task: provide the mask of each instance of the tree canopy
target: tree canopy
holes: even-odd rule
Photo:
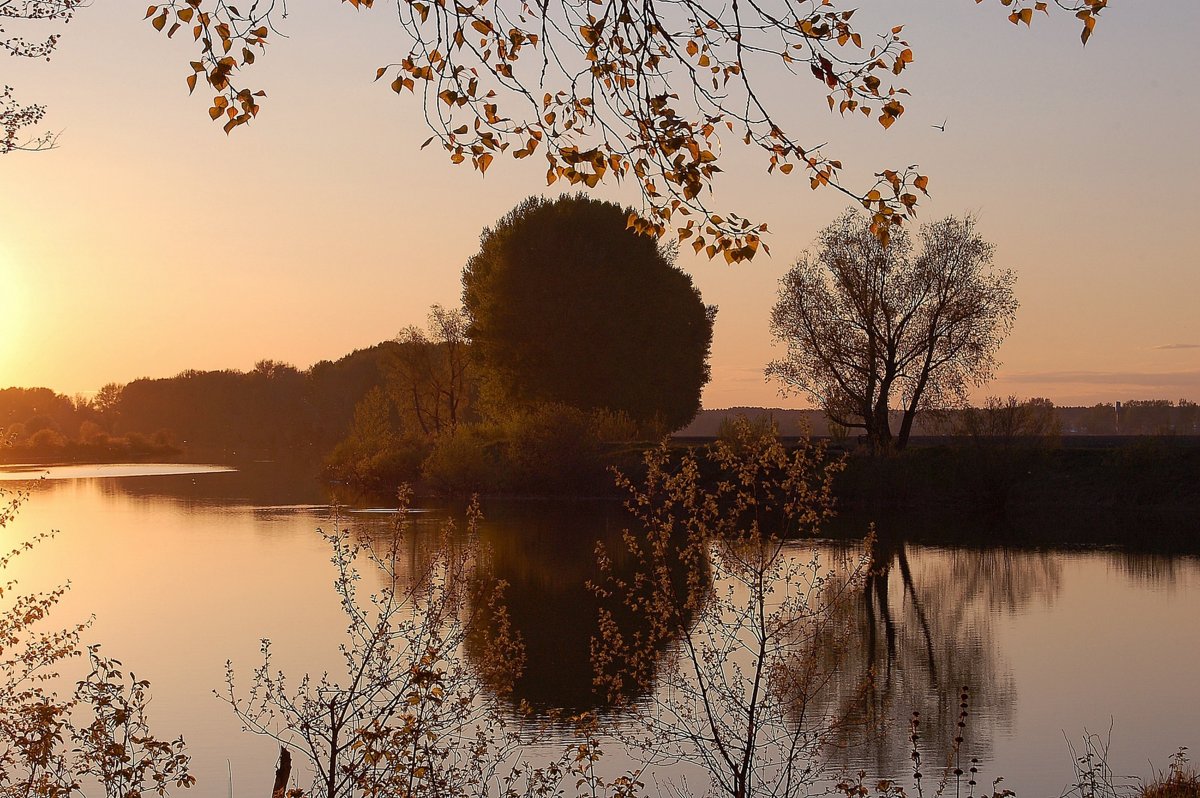
[[[772,334],[788,348],[786,356],[771,363],[766,372],[814,399],[834,422],[863,431],[875,449],[904,448],[917,411],[965,404],[967,387],[988,380],[998,364],[995,354],[1011,328],[1017,306],[1013,291],[1014,273],[993,269],[993,247],[976,232],[974,219],[949,217],[920,227],[921,250],[915,252],[907,230],[900,230],[886,247],[869,231],[869,223],[850,209],[821,232],[812,251],[804,254],[782,280],[779,298],[771,316]],[[898,403],[902,413],[899,435],[893,440],[889,414]]]
[[[519,159],[539,154],[547,159],[547,184],[560,180],[590,188],[611,178],[633,180],[640,188],[644,207],[628,221],[638,231],[687,239],[696,250],[734,262],[749,259],[759,250],[767,225],[712,208],[711,185],[721,168],[722,144],[737,140],[761,152],[767,172],[803,173],[813,189],[829,186],[848,195],[872,211],[873,231],[884,241],[891,226],[912,214],[930,179],[913,164],[871,168],[875,180],[842,179],[843,162],[829,145],[807,141],[815,135],[784,121],[796,101],[796,85],[817,83],[819,102],[844,115],[864,114],[888,128],[902,116],[907,90],[899,81],[916,57],[899,23],[881,31],[860,32],[841,0],[791,0],[776,4],[698,0],[566,0],[534,4],[512,0],[390,0],[402,31],[393,60],[379,67],[375,75],[398,94],[418,95],[433,136],[454,164],[468,162],[482,173],[502,152]],[[197,49],[186,78],[190,90],[213,91],[208,114],[228,132],[256,117],[264,92],[246,85],[242,75],[278,36],[287,3],[275,0],[238,7],[221,0],[170,0],[148,6],[146,17],[169,37],[182,30]],[[1066,11],[1079,18],[1085,44],[1108,0],[1000,0],[1012,24],[1030,26],[1037,12]],[[341,0],[359,10],[374,7],[374,0]]]
[[[430,309],[426,329],[413,325],[406,326],[395,339],[398,345],[392,352],[387,362],[389,382],[399,407],[403,408],[409,424],[427,436],[450,431],[466,418],[475,401],[476,381],[470,371],[467,331],[468,321],[461,309],[447,309],[435,304]]]
[[[463,304],[470,321],[469,336],[494,404],[524,406],[545,402],[565,403],[582,409],[602,408],[624,412],[641,424],[656,423],[673,430],[691,420],[699,408],[701,387],[709,380],[708,358],[716,307],[705,307],[689,276],[674,266],[674,251],[626,228],[627,209],[579,195],[565,195],[556,200],[529,197],[482,234],[479,252],[470,259],[463,273]]]

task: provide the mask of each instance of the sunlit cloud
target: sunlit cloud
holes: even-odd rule
[[[1153,347],[1157,350],[1170,350],[1193,349],[1200,349],[1200,344],[1192,343],[1174,343]]]
[[[763,383],[768,381],[762,368],[735,368],[721,368],[719,375],[721,382],[728,383]],[[718,375],[714,368],[714,383]]]

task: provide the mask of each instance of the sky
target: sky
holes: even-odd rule
[[[189,43],[164,38],[142,20],[144,7],[115,0],[96,0],[70,23],[51,62],[5,59],[0,83],[14,85],[19,100],[48,105],[47,128],[61,132],[56,150],[0,157],[0,386],[45,386],[67,394],[90,393],[106,383],[173,375],[185,369],[249,368],[265,357],[304,366],[375,344],[424,319],[430,304],[457,305],[463,264],[477,250],[481,230],[529,194],[546,193],[544,164],[497,158],[484,177],[420,145],[427,137],[419,103],[373,82],[376,68],[403,55],[385,2],[365,13],[333,0],[292,0],[284,33],[250,74],[269,95],[257,120],[227,136],[208,119],[205,93],[187,94]],[[1009,24],[1000,0],[865,0],[857,23],[864,32],[901,24],[917,56],[904,82],[913,93],[903,117],[888,132],[870,119],[841,119],[828,111],[816,81],[769,82],[809,141],[824,142],[858,185],[884,166],[915,164],[932,178],[919,220],[973,212],[981,234],[996,245],[996,265],[1016,271],[1020,308],[995,379],[972,396],[1044,396],[1062,405],[1158,398],[1200,400],[1200,273],[1193,194],[1200,183],[1200,89],[1192,78],[1200,2],[1112,0],[1087,47],[1079,45],[1079,22],[1065,13],[1037,19],[1030,30]],[[767,322],[783,273],[847,203],[833,191],[812,192],[798,170],[790,177],[767,174],[763,162],[730,140],[711,204],[769,224],[771,256],[733,266],[684,253],[679,259],[709,303],[719,306],[705,407],[809,405],[763,377],[764,366],[784,351],[773,345]],[[634,185],[605,187],[599,197],[637,204]]]

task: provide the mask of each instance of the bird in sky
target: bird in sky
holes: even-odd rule
[[[948,118],[940,125],[935,124],[930,126],[941,131],[945,132],[946,123],[948,120]]]

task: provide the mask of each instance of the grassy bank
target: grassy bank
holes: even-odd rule
[[[1023,445],[940,445],[914,448],[889,458],[852,456],[835,486],[844,523],[870,518],[877,523],[882,534],[902,534],[904,538],[947,539],[962,543],[967,538],[1024,545],[1117,545],[1177,551],[1200,551],[1200,444],[1193,438],[1144,438],[1106,447],[1054,447]]]

